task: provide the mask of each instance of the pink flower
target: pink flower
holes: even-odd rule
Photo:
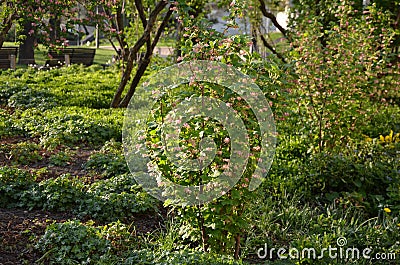
[[[261,147],[260,146],[256,146],[252,148],[254,151],[260,151],[261,149]]]
[[[226,137],[224,140],[224,143],[228,144],[230,142],[230,138]]]

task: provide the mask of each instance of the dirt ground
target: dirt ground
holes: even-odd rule
[[[45,230],[46,226],[54,222],[64,222],[69,219],[73,219],[73,215],[66,213],[53,213],[42,211],[28,211],[17,209],[0,209],[0,264],[4,265],[19,264],[33,264],[35,260],[40,258],[39,254],[33,247],[37,236],[43,235]]]
[[[46,227],[54,222],[64,222],[75,217],[69,213],[55,213],[44,211],[28,211],[17,209],[4,209],[0,208],[0,265],[33,264],[40,258],[42,254],[37,252],[34,247],[39,237],[43,235]],[[162,217],[146,214],[141,214],[133,217],[133,222],[135,225],[135,230],[138,235],[154,231],[162,226]],[[162,216],[167,213],[162,211]]]
[[[0,208],[0,265],[23,264],[33,264],[43,255],[37,251],[34,246],[38,239],[44,234],[46,227],[54,222],[64,222],[74,218],[73,214],[66,212],[53,212],[37,210],[28,211],[23,209],[10,209]],[[43,158],[38,161],[26,165],[22,165],[13,160],[8,154],[6,150],[14,144],[27,141],[35,142],[35,139],[18,136],[12,137],[3,137],[0,141],[0,166],[6,166],[17,167],[32,172],[46,167],[45,173],[36,178],[36,181],[41,181],[45,179],[54,178],[63,174],[69,173],[74,176],[82,177],[86,181],[92,182],[102,176],[91,173],[90,175],[82,166],[88,159],[95,150],[84,147],[80,148],[74,153],[72,161],[63,166],[57,166],[49,165],[49,157],[53,154],[46,150],[39,150],[39,154]],[[160,228],[166,215],[166,210],[161,208],[160,214],[155,216],[154,213],[136,215],[129,218],[135,224],[135,230],[137,234],[144,234]],[[53,153],[60,150],[54,150]],[[98,225],[104,225],[99,222]]]

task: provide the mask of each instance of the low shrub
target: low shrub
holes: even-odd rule
[[[55,223],[48,226],[44,235],[39,240],[36,245],[36,248],[44,254],[36,263],[43,264],[46,260],[47,264],[58,264],[62,265],[77,264],[83,264],[87,265],[92,264],[97,264],[102,260],[106,259],[111,248],[111,242],[102,236],[100,229],[92,226],[92,222],[86,225],[79,221],[73,220],[62,223]]]
[[[108,221],[114,221],[128,218],[137,213],[152,211],[156,209],[157,204],[155,199],[153,198],[138,185],[136,183],[132,175],[128,174],[124,174],[95,182],[87,189],[87,198],[83,201],[81,203],[77,212],[81,216],[89,216],[97,220]]]
[[[0,81],[3,85],[0,89],[0,105],[7,105],[24,109],[32,107],[43,109],[49,109],[55,106],[76,106],[100,109],[101,108],[108,108],[116,88],[118,75],[115,69],[100,70],[94,66],[86,68],[78,65],[71,65],[73,66],[53,69],[46,71],[37,71],[31,68],[23,69],[19,69],[11,73],[0,75]]]
[[[59,145],[63,145],[72,146],[80,143],[84,143],[98,146],[111,139],[121,140],[122,120],[122,116],[123,110],[117,109],[105,109],[99,110],[95,109],[72,107],[58,107],[44,111],[34,108],[28,109],[13,117],[14,127],[24,132],[29,136],[39,138],[42,145],[46,147],[53,148]]]
[[[64,151],[60,151],[54,154],[49,157],[49,164],[52,166],[64,166],[68,164],[68,163],[72,161],[72,153],[70,150],[66,150]]]
[[[85,192],[86,188],[81,179],[77,177],[73,177],[70,175],[62,175],[54,179],[50,179],[43,181],[39,183],[39,187],[43,200],[42,209],[60,211],[64,211],[73,209],[77,205],[87,196]]]
[[[32,188],[35,184],[34,180],[35,180],[34,176],[28,172],[24,170],[5,166],[0,168],[0,207],[9,208],[17,207],[20,203],[20,197],[23,192]]]
[[[122,147],[121,143],[112,140],[105,143],[101,150],[95,153],[89,157],[88,161],[84,164],[84,168],[88,170],[92,170],[103,175],[104,177],[108,178],[112,176],[115,176],[124,174],[129,173],[129,169],[126,162],[125,158],[122,152]]]
[[[23,89],[11,95],[8,100],[8,106],[10,107],[26,109],[29,108],[37,108],[42,110],[49,109],[58,105],[58,101],[53,94],[47,91],[36,90],[31,88],[27,89]]]
[[[9,147],[10,149],[8,153],[9,155],[11,160],[15,163],[26,165],[37,162],[43,159],[39,152],[41,148],[40,147],[39,145],[33,142],[21,142],[14,144]]]
[[[158,204],[155,199],[149,195],[137,184],[132,176],[128,174],[112,177],[110,179],[100,180],[92,184],[85,184],[80,178],[65,174],[53,179],[49,179],[39,182],[35,182],[35,177],[26,171],[19,169],[8,167],[0,167],[0,207],[13,208],[17,207],[22,208],[48,210],[56,212],[69,211],[83,218],[92,218],[101,221],[106,221],[129,220],[134,214],[148,212],[155,212]]]

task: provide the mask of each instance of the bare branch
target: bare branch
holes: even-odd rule
[[[147,25],[147,21],[144,10],[142,0],[135,0],[136,10],[137,8],[138,13],[142,23],[144,29]]]
[[[168,10],[164,17],[162,22],[158,28],[156,34],[153,39],[153,41],[151,41],[149,37],[146,41],[146,52],[144,56],[140,61],[135,75],[130,86],[129,90],[119,105],[119,107],[127,107],[131,98],[134,94],[136,90],[136,88],[139,83],[141,78],[150,62],[151,57],[153,53],[155,47],[169,19],[172,14],[173,11],[169,7]]]
[[[122,102],[121,101],[121,96],[124,89],[130,78],[133,68],[133,64],[137,53],[143,45],[147,43],[147,52],[151,46],[151,42],[149,43],[151,31],[152,31],[158,16],[160,12],[164,9],[168,2],[161,0],[157,4],[153,10],[150,14],[146,26],[142,35],[136,42],[134,46],[129,49],[129,54],[127,59],[126,68],[123,73],[122,78],[116,93],[111,104],[111,107],[126,106],[133,94],[135,90],[134,88],[135,84],[134,83],[138,83],[149,62],[149,58],[146,58],[140,62],[134,78],[134,81],[131,85],[130,89]]]
[[[135,55],[139,50],[146,42],[150,37],[151,32],[154,26],[154,24],[157,19],[158,15],[164,8],[167,4],[164,0],[158,2],[158,3],[154,9],[151,13],[148,20],[147,25],[142,35],[135,44],[130,50],[130,55]]]
[[[264,46],[267,48],[281,60],[282,62],[286,63],[286,61],[284,57],[278,52],[276,50],[272,45],[270,45],[263,35],[260,32],[260,37],[262,41]]]
[[[153,40],[152,45],[152,49],[153,51],[158,42],[161,35],[169,20],[173,12],[173,10],[171,10],[172,4],[169,9],[165,15],[163,20],[156,33]]]
[[[264,2],[264,0],[259,0],[260,6],[259,6],[262,13],[265,17],[269,18],[276,28],[278,28],[285,37],[288,38],[286,31],[278,22],[275,15],[267,10],[266,6]]]

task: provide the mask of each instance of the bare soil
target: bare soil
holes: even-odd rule
[[[63,222],[76,218],[73,214],[66,212],[53,212],[37,210],[13,209],[8,209],[0,208],[0,265],[23,264],[33,264],[41,257],[43,253],[39,253],[34,247],[38,239],[44,234],[46,227],[54,222]],[[86,171],[83,166],[89,158],[95,151],[93,148],[82,146],[76,149],[73,153],[69,162],[62,166],[51,165],[49,157],[62,150],[65,147],[60,147],[50,151],[44,149],[37,151],[41,158],[31,163],[23,164],[17,162],[7,151],[15,144],[23,142],[37,142],[37,139],[28,138],[21,136],[13,136],[11,137],[5,137],[0,139],[0,167],[5,166],[11,166],[26,170],[33,173],[38,170],[44,169],[42,174],[34,174],[37,176],[36,181],[41,181],[68,173],[74,176],[82,177],[85,182],[92,182],[102,177],[100,174]],[[166,215],[166,209],[161,209],[159,214],[151,213],[139,214],[128,219],[133,221],[134,228],[137,235],[144,234],[154,231],[160,228]],[[96,222],[97,225],[103,225],[100,223]]]

